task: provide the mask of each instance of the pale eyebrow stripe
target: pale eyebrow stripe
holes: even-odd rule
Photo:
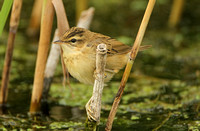
[[[65,38],[69,38],[75,36],[75,35],[84,33],[86,31],[75,31],[73,32],[72,32],[65,37]]]

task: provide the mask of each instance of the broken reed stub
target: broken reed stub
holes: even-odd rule
[[[106,61],[107,53],[107,49],[105,44],[100,44],[97,46],[96,57],[96,71],[94,72],[95,80],[94,84],[92,97],[90,99],[86,105],[86,110],[88,118],[91,121],[96,121],[98,124],[100,120],[101,104],[101,100],[104,84],[104,76]]]
[[[95,8],[94,7],[90,7],[89,9],[82,11],[81,15],[78,22],[77,27],[79,27],[89,29],[90,26],[92,21],[95,10]]]

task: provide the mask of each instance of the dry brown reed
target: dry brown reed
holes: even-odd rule
[[[8,90],[9,76],[11,65],[13,53],[14,46],[14,42],[18,27],[20,18],[22,4],[22,0],[14,0],[14,1],[11,14],[10,24],[8,40],[6,53],[5,56],[3,71],[2,76],[1,88],[0,97],[0,104],[2,105],[6,104],[7,100]]]
[[[108,131],[110,131],[112,128],[112,124],[117,111],[118,106],[122,96],[125,86],[129,76],[131,70],[136,57],[143,38],[144,36],[145,31],[149,21],[153,8],[155,4],[156,0],[149,0],[149,2],[146,9],[143,19],[141,24],[137,35],[131,51],[130,57],[127,63],[122,79],[120,84],[119,89],[113,103],[109,116],[107,121],[105,130]]]

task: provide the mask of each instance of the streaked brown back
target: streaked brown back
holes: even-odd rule
[[[133,47],[131,47],[127,45],[122,43],[123,42],[117,41],[118,40],[112,38],[98,33],[94,33],[95,36],[99,36],[95,39],[94,38],[95,42],[93,43],[96,43],[96,46],[101,43],[103,43],[107,45],[108,53],[108,57],[109,55],[122,54],[126,54],[130,52],[132,48]],[[151,45],[143,45],[145,46],[140,46],[139,52],[140,51],[142,51],[147,49],[151,47]]]

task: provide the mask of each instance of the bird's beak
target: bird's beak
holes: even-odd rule
[[[65,43],[63,41],[59,40],[52,42],[55,44],[60,44]]]

